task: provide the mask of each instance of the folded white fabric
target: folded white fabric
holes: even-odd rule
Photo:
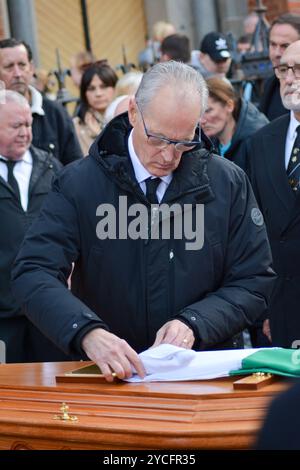
[[[240,368],[243,359],[259,349],[242,349],[215,351],[195,351],[182,348],[168,344],[163,344],[155,348],[149,349],[139,354],[139,356],[143,363],[147,374],[143,380],[137,374],[126,381],[131,382],[171,381],[180,381],[210,379],[227,376],[229,375],[229,371]]]

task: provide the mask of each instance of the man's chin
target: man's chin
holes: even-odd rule
[[[28,88],[27,85],[23,84],[16,84],[11,86],[11,90],[19,93],[23,95],[23,97],[26,93]]]
[[[166,176],[172,173],[173,169],[174,168],[167,167],[169,168],[156,168],[151,171],[151,174],[153,174],[153,176],[160,177]]]
[[[290,111],[299,112],[300,110],[300,96],[296,98],[295,96],[289,98],[291,99],[282,99],[282,103],[285,108]]]

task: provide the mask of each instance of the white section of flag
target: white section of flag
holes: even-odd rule
[[[149,349],[139,354],[139,356],[143,363],[147,373],[146,377],[143,379],[136,375],[126,381],[131,382],[171,381],[202,380],[228,376],[230,371],[242,368],[242,360],[248,356],[265,348],[253,349],[242,349],[211,351],[194,351],[167,344],[163,344],[155,348]]]

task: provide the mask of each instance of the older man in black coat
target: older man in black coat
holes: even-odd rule
[[[45,152],[31,146],[31,126],[32,120],[31,111],[27,101],[22,95],[12,91],[0,91],[0,218],[1,222],[0,239],[0,330],[1,352],[0,362],[19,362],[53,360],[58,360],[64,357],[62,353],[40,333],[24,315],[17,297],[12,293],[11,284],[11,268],[27,230],[38,213],[44,198],[50,189],[53,177],[59,172],[61,165],[56,158]]]
[[[19,254],[14,272],[16,293],[25,304],[28,317],[67,354],[90,358],[98,364],[107,380],[112,380],[113,370],[119,378],[130,377],[133,366],[141,376],[145,373],[137,353],[151,346],[166,343],[187,348],[238,348],[240,332],[254,321],[267,306],[275,275],[270,268],[271,259],[263,219],[244,173],[237,166],[201,147],[197,128],[207,93],[206,85],[200,74],[186,64],[170,61],[156,65],[145,74],[135,97],[130,100],[129,112],[112,120],[94,144],[88,157],[65,168],[48,197],[40,216],[32,227]],[[72,294],[66,287],[72,267],[75,262],[72,280]]]
[[[250,176],[254,191],[260,207],[263,213],[271,245],[275,270],[278,276],[270,308],[267,314],[270,321],[272,343],[277,346],[292,347],[295,341],[300,341],[300,291],[299,287],[300,275],[300,195],[299,187],[300,177],[299,171],[300,157],[300,101],[299,97],[300,65],[300,41],[296,41],[287,48],[276,71],[278,77],[280,81],[282,102],[290,113],[275,120],[260,130],[250,141],[248,148],[248,162],[251,169]],[[268,319],[264,326],[265,332],[270,336]]]

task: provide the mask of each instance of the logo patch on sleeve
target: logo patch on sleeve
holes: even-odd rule
[[[264,224],[264,220],[263,216],[261,212],[258,208],[253,208],[251,211],[251,218],[254,224],[258,226],[262,226]]]

